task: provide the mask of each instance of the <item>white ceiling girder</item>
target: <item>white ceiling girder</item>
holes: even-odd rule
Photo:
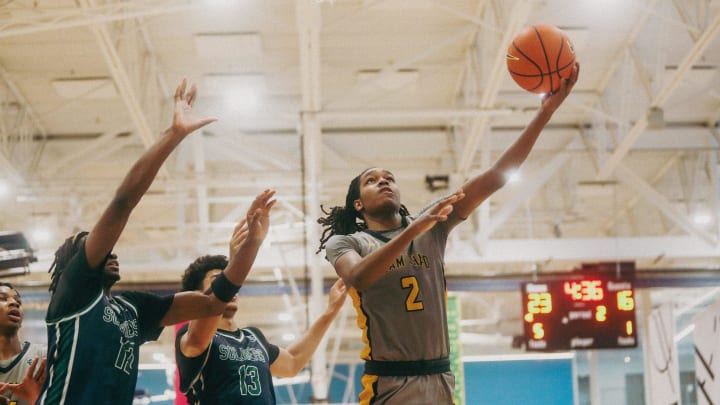
[[[561,152],[554,157],[550,162],[541,169],[531,178],[526,181],[524,180],[522,186],[515,194],[509,202],[503,204],[502,208],[495,213],[490,219],[490,222],[487,227],[487,235],[490,236],[509,219],[512,214],[526,201],[534,195],[570,158],[571,154],[567,152]]]
[[[640,195],[636,195],[629,200],[626,204],[601,226],[602,232],[608,232],[622,216],[627,214],[640,200]],[[676,163],[679,158],[683,156],[683,152],[679,152],[672,155],[655,174],[651,180],[647,183],[651,186],[661,179],[667,172]]]
[[[112,3],[80,9],[74,8],[63,9],[59,8],[51,10],[45,9],[40,13],[30,13],[26,15],[15,15],[0,25],[0,38],[22,35],[53,30],[91,25],[147,16],[159,15],[206,7],[202,2],[194,2],[190,0],[164,0],[160,1],[145,0],[141,1],[127,1]],[[23,10],[15,9],[11,11],[16,14]]]
[[[296,18],[298,30],[300,57],[300,71],[302,95],[301,130],[303,165],[304,198],[306,215],[305,222],[305,240],[317,240],[320,234],[319,227],[315,219],[319,217],[319,178],[322,171],[322,127],[316,113],[322,109],[320,50],[320,33],[322,26],[322,17],[320,5],[316,0],[298,0],[296,4]],[[318,258],[309,242],[304,248],[303,258],[311,276],[311,291],[309,303],[309,319],[316,319],[322,314],[324,305],[323,274]],[[311,364],[311,384],[314,398],[327,399],[330,379],[327,373],[327,358],[326,353],[327,337],[324,337],[312,357]]]
[[[64,171],[67,165],[75,166],[78,162],[92,162],[98,160],[97,150],[110,146],[115,142],[116,142],[119,134],[115,132],[108,132],[93,140],[71,154],[65,155],[61,158],[43,167],[41,175],[46,178],[50,177],[57,173]]]
[[[679,86],[686,75],[693,65],[703,54],[706,49],[716,37],[720,28],[720,12],[713,19],[689,52],[688,52],[671,77],[662,87],[651,101],[648,107],[662,107],[675,89]],[[634,125],[622,139],[617,147],[604,163],[597,176],[597,180],[607,180],[640,136],[648,126],[647,116],[644,112],[643,115],[636,120]]]
[[[475,155],[481,139],[484,134],[489,120],[488,116],[483,115],[474,119],[469,127],[470,130],[457,166],[457,170],[462,176],[466,176],[470,172]],[[484,90],[479,105],[480,109],[489,109],[493,108],[498,93],[502,75],[504,73],[506,49],[502,46],[498,46],[495,53],[489,75],[484,80],[487,86]],[[517,0],[509,14],[509,20],[505,25],[505,30],[499,43],[504,44],[510,43],[513,37],[525,24],[534,7],[535,0]]]
[[[118,51],[115,46],[109,31],[106,26],[102,24],[90,26],[90,29],[94,35],[111,73],[117,88],[132,120],[145,147],[148,148],[155,143],[155,137],[146,117],[143,112],[143,108]],[[94,0],[79,0],[82,7],[87,8],[94,7]],[[159,174],[165,176],[170,175],[164,165],[160,170]]]
[[[474,26],[467,26],[451,34],[434,44],[430,46],[425,47],[424,51],[401,60],[397,61],[391,65],[381,69],[379,73],[370,79],[363,81],[361,86],[357,85],[353,87],[348,91],[341,94],[342,99],[347,99],[357,97],[357,94],[360,90],[372,87],[384,80],[388,80],[389,76],[393,74],[398,70],[411,67],[414,64],[421,61],[437,52],[445,50],[448,46],[461,40],[474,31]],[[338,100],[331,100],[330,103],[337,101]]]
[[[618,174],[617,179],[625,183],[633,189],[638,191],[643,197],[655,206],[669,218],[684,230],[710,246],[717,246],[717,241],[713,235],[693,225],[692,221],[688,219],[686,215],[681,212],[674,206],[663,196],[655,190],[631,170],[620,163],[616,169]]]
[[[0,76],[15,100],[19,104],[34,130],[31,135],[40,135],[44,143],[47,133],[39,118],[11,76],[3,66],[0,66]],[[0,153],[0,159],[4,159],[5,172],[16,182],[21,182],[23,178],[20,173],[6,156]],[[35,150],[37,150],[29,167],[32,170],[36,169],[42,149],[42,145]],[[6,134],[10,136],[15,134]]]
[[[136,140],[131,136],[126,137],[113,138],[113,141],[105,143],[103,149],[99,150],[95,148],[91,159],[75,160],[72,165],[65,165],[62,171],[55,172],[55,177],[61,176],[64,178],[69,178],[82,170],[90,164],[105,160],[105,158],[114,154],[125,147],[131,145],[136,144]],[[70,186],[74,189],[80,189],[85,187],[85,184],[78,184],[72,180],[68,180],[70,184],[64,186],[66,187]],[[101,190],[107,190],[107,183],[104,179],[98,185]],[[56,186],[59,179],[54,178],[52,184]],[[67,191],[60,189],[59,194],[61,194]],[[40,188],[46,188],[46,185]],[[103,187],[102,183],[106,184]],[[37,186],[33,186],[35,189]]]
[[[323,122],[338,122],[362,120],[364,126],[380,126],[387,125],[388,121],[393,120],[418,119],[433,119],[452,120],[460,118],[474,118],[482,116],[507,115],[512,114],[513,110],[505,108],[462,108],[449,110],[443,109],[401,110],[378,110],[374,111],[368,110],[340,111],[342,110],[326,111],[318,113],[318,118]]]
[[[450,270],[453,264],[493,263],[539,263],[551,260],[610,261],[626,259],[641,260],[663,257],[668,259],[677,258],[720,258],[720,247],[712,247],[705,243],[698,243],[698,239],[692,236],[664,237],[596,238],[588,238],[576,239],[571,238],[551,239],[497,239],[488,241],[487,254],[474,256],[467,254],[465,250],[460,249],[462,257],[446,257],[447,266]]]
[[[260,159],[264,158],[263,153],[255,149],[251,143],[247,142],[241,146],[223,136],[210,142],[205,146],[211,146],[208,151],[209,155],[213,156],[213,160],[220,160],[225,159],[237,162],[244,166],[256,171],[263,170],[268,170],[268,166],[260,162]]]

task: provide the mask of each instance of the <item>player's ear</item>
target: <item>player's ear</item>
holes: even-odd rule
[[[358,213],[362,212],[363,208],[364,208],[361,200],[360,199],[356,199],[355,201],[354,199],[353,205],[355,209]]]

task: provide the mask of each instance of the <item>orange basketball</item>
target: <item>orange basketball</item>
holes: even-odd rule
[[[574,47],[567,35],[556,26],[544,24],[537,24],[524,29],[515,36],[507,51],[506,60],[510,75],[519,86],[528,91],[535,93],[547,93],[557,91],[563,78],[568,78],[571,74],[575,59]]]

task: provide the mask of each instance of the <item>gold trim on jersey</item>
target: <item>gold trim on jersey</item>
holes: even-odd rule
[[[360,295],[356,288],[350,286],[348,293],[352,299],[352,302],[357,314],[357,324],[362,332],[362,341],[366,344],[360,353],[360,357],[365,360],[371,360],[371,346],[369,341],[368,332],[367,318],[362,308]]]
[[[369,405],[373,399],[377,395],[374,388],[379,376],[364,374],[361,379],[361,384],[363,388],[359,395],[359,405]]]

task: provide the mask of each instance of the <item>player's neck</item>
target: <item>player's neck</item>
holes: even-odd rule
[[[19,338],[17,333],[8,336],[0,335],[0,360],[6,360],[11,358],[20,353],[22,346]]]
[[[221,316],[217,324],[217,329],[227,330],[229,331],[233,331],[237,329],[237,326],[234,320],[234,317],[229,317]]]
[[[371,215],[365,215],[364,219],[366,223],[369,230],[382,231],[390,230],[398,228],[402,225],[402,216],[397,212],[389,215],[379,215],[375,216]]]

